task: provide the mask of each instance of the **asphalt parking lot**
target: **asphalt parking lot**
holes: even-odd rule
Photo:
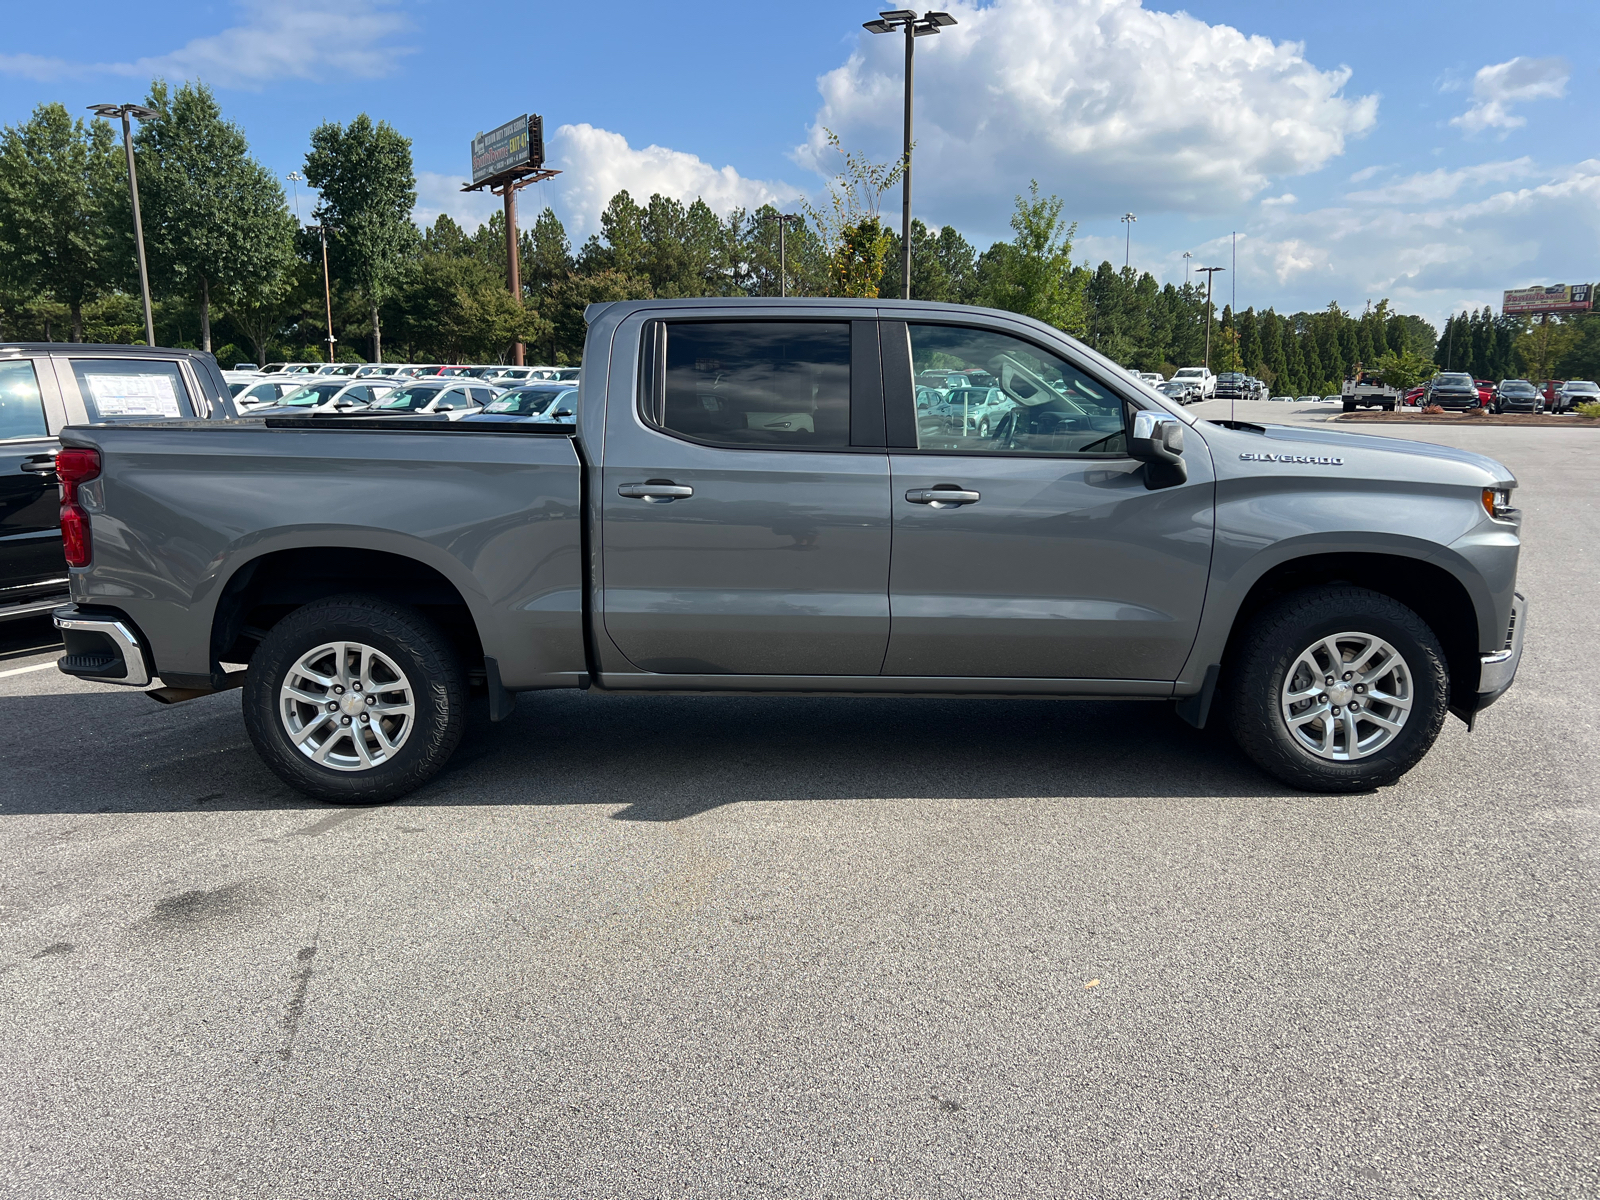
[[[1395,788],[1333,799],[1290,792],[1254,770],[1223,736],[1188,729],[1163,704],[525,695],[509,723],[477,722],[449,771],[408,801],[377,809],[332,809],[289,792],[253,756],[232,693],[163,709],[141,695],[60,677],[41,626],[0,630],[0,1191],[15,1197],[988,1196],[1592,1197],[1600,1193],[1599,750],[1591,674],[1600,561],[1600,431],[1424,426],[1413,435],[1491,453],[1515,469],[1526,516],[1521,588],[1534,602],[1519,683],[1471,735],[1453,719],[1431,755]],[[1319,421],[1338,406],[1238,405],[1239,418]]]

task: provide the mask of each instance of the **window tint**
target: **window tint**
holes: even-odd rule
[[[919,379],[934,370],[959,371],[971,385],[948,389],[918,388],[916,402],[918,449],[982,453],[1053,454],[1125,454],[1124,404],[1117,396],[1054,355],[1011,336],[976,328],[911,324],[909,328],[914,371]]]
[[[840,449],[849,447],[851,332],[848,322],[831,323],[744,321],[711,323],[674,323],[666,326],[665,371],[656,420],[664,429],[698,440],[734,446]]]
[[[148,360],[74,359],[73,366],[82,399],[91,422],[194,417],[194,412],[177,363]]]
[[[33,364],[29,359],[0,362],[0,440],[27,438],[41,438],[49,435],[41,396]]]

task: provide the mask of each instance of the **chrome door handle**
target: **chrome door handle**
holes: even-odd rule
[[[908,502],[926,504],[936,508],[955,507],[978,502],[982,495],[976,491],[966,490],[933,488],[931,489],[910,489],[905,494],[905,498]]]
[[[623,484],[618,487],[618,494],[623,497],[641,499],[648,503],[662,503],[692,497],[694,492],[692,487],[662,482],[651,481],[639,484]]]

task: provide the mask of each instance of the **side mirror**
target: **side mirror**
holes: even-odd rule
[[[455,406],[451,404],[445,404],[437,407],[435,411],[444,412],[449,412],[454,411]]]
[[[554,414],[556,418],[569,418],[574,415],[572,409],[561,409]]]
[[[1185,483],[1188,478],[1187,466],[1183,458],[1184,432],[1182,423],[1173,415],[1149,410],[1136,411],[1129,443],[1129,455],[1145,464],[1145,480],[1147,489],[1156,490]]]

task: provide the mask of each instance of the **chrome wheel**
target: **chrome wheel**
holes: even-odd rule
[[[1411,671],[1397,649],[1372,634],[1349,632],[1325,637],[1299,653],[1286,677],[1280,699],[1280,710],[1293,739],[1304,751],[1331,761],[1350,761],[1365,758],[1388,746],[1399,734],[1412,711],[1415,695]]]
[[[369,769],[391,760],[409,738],[416,720],[414,696],[408,678],[390,657],[362,643],[340,641],[323,644],[301,655],[286,675],[279,692],[279,717],[293,745],[312,762],[335,770],[353,772]]]

